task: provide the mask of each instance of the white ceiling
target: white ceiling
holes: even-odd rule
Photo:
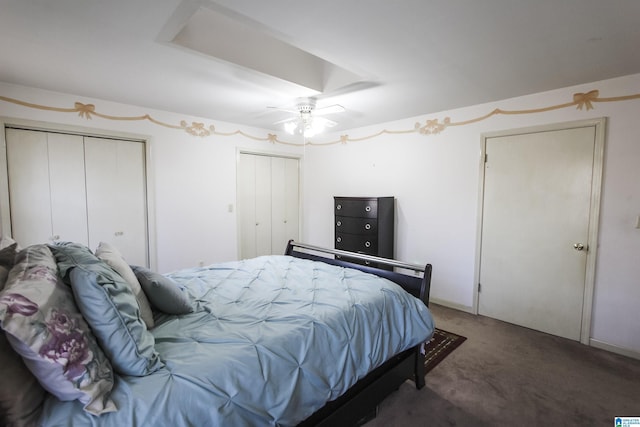
[[[410,117],[640,72],[640,0],[337,0],[307,1],[279,0],[0,0],[0,81],[164,110],[281,131],[274,123],[288,116],[267,106],[292,107],[299,96],[318,96],[318,107],[339,103],[348,111],[327,117],[339,122],[336,131]]]

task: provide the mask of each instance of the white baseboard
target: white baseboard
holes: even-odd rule
[[[473,307],[463,305],[452,302],[445,300],[441,300],[437,298],[429,298],[429,302],[432,303],[446,307],[469,313],[472,314],[476,314],[473,309]]]
[[[640,360],[640,352],[630,349],[610,344],[591,338],[589,341],[589,345],[594,347],[632,358]]]
[[[590,337],[589,342],[590,346],[628,357],[640,360],[640,352],[638,351],[618,346],[594,339]],[[476,314],[473,309],[474,308],[449,301],[436,298],[429,298],[430,303],[431,303],[465,312],[472,314]]]

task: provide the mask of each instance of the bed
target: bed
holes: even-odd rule
[[[44,388],[38,408],[21,408],[23,418],[15,425],[27,425],[35,420],[45,426],[235,426],[356,425],[375,412],[377,404],[406,380],[413,379],[418,389],[424,387],[423,343],[432,336],[434,325],[427,307],[431,268],[378,259],[399,269],[420,272],[405,274],[340,261],[334,255],[355,255],[289,241],[285,255],[260,257],[159,275],[141,267],[125,266],[116,249],[107,246],[94,252],[78,244],[38,245],[19,251],[0,296],[0,320],[11,348],[0,348],[5,354],[14,350],[39,381],[23,380],[23,387]],[[130,287],[132,276],[140,288]],[[30,392],[19,391],[21,401]],[[147,297],[148,309],[140,302]]]

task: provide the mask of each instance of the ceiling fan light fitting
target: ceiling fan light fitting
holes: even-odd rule
[[[315,99],[305,98],[301,98],[297,100],[296,110],[298,111],[297,117],[281,121],[276,123],[284,123],[284,128],[287,133],[291,135],[300,134],[307,138],[311,137],[324,132],[327,127],[335,126],[337,122],[321,117],[314,117],[317,115],[321,115],[341,112],[345,111],[344,107],[337,104],[315,110],[316,104]]]
[[[284,127],[286,132],[291,135],[294,135],[297,127],[297,123],[293,122],[288,122],[284,124]]]

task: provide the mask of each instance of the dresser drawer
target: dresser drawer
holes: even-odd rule
[[[336,233],[343,233],[367,235],[377,235],[378,229],[377,220],[373,218],[359,218],[355,217],[335,216],[335,229]]]
[[[335,198],[335,215],[338,216],[357,217],[364,218],[376,218],[378,214],[378,203],[376,199],[347,199]]]
[[[335,240],[335,248],[337,249],[355,252],[360,252],[372,255],[376,255],[378,251],[378,245],[377,236],[366,236],[340,233],[336,233]]]

